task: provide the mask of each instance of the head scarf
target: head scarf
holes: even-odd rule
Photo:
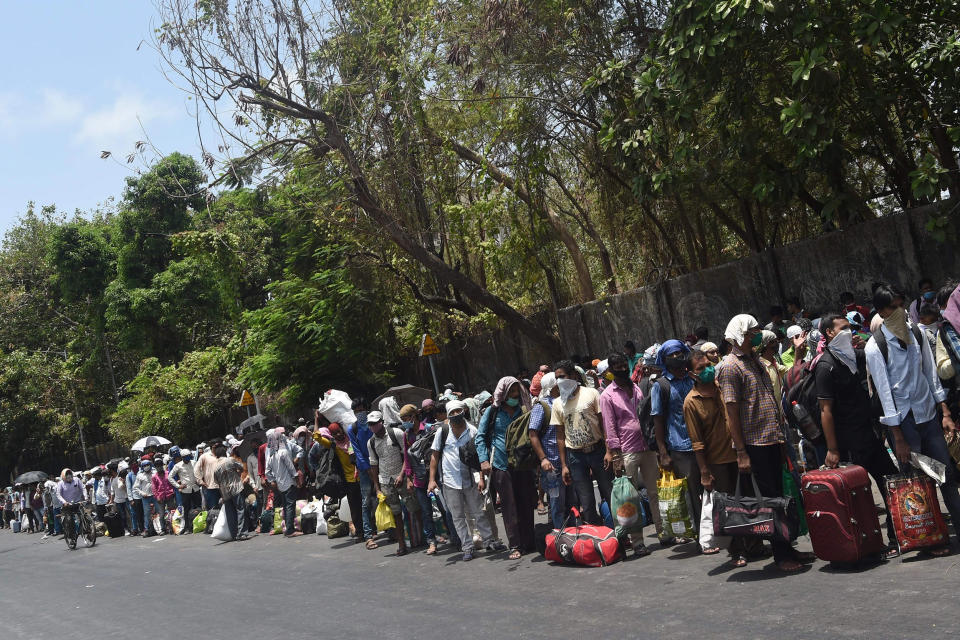
[[[960,332],[960,285],[951,293],[945,308],[941,313],[944,320],[950,324],[955,331]]]
[[[383,416],[383,423],[386,426],[402,423],[399,413],[400,409],[397,400],[392,396],[380,400],[378,407]]]
[[[65,477],[68,473],[73,474],[73,471],[69,468],[64,468],[61,473],[60,475],[60,479],[65,482]],[[10,490],[9,486],[8,488],[8,492]]]
[[[541,387],[539,398],[545,400],[550,394],[557,383],[556,375],[552,372],[548,372],[543,375],[540,381]]]
[[[689,356],[690,348],[681,341],[674,339],[665,342],[659,349],[656,358],[655,364],[665,369],[665,359],[669,356],[676,353],[683,353]]]
[[[878,331],[883,324],[883,318],[879,314],[875,314],[871,320],[870,327],[870,331],[873,335]]]
[[[759,326],[757,320],[752,316],[748,314],[740,314],[733,317],[729,322],[724,333],[724,339],[737,347],[741,346],[748,331]]]
[[[293,433],[293,438],[298,441],[304,434],[308,434],[310,430],[309,430],[307,426],[298,426]]]
[[[658,353],[661,347],[660,343],[656,343],[646,349],[643,354],[642,361],[645,366],[652,366],[656,365]]]
[[[318,433],[329,440],[338,448],[346,452],[352,452],[351,445],[349,438],[345,436],[343,444],[335,439],[330,428],[331,426],[336,425],[340,431],[346,435],[339,423],[330,423],[330,427],[324,427],[320,429]]]
[[[493,395],[493,406],[498,408],[506,401],[508,392],[515,383],[520,390],[520,403],[524,410],[529,411],[532,405],[530,394],[517,378],[510,376],[505,376],[500,379]]]
[[[772,331],[768,330],[762,330],[762,338],[760,348],[761,352],[767,348],[771,343],[777,342],[778,339],[776,334]]]
[[[266,431],[268,451],[272,454],[277,451],[279,447],[280,442],[277,428]]]

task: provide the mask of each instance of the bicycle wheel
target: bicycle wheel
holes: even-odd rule
[[[97,535],[96,527],[94,522],[89,515],[84,515],[84,537],[88,547],[94,546],[96,541]]]
[[[69,550],[73,550],[76,549],[77,541],[77,531],[76,533],[77,526],[74,518],[72,515],[63,519],[64,538]]]

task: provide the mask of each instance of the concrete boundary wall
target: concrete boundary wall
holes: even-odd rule
[[[800,296],[807,310],[820,312],[838,307],[838,293],[850,289],[861,301],[869,299],[871,283],[882,280],[901,286],[910,294],[915,294],[918,279],[929,275],[937,284],[960,276],[960,260],[953,244],[935,242],[925,229],[928,208],[872,220],[847,230],[828,233],[813,239],[779,247],[719,266],[561,310],[559,314],[559,335],[565,353],[598,358],[620,349],[626,339],[633,339],[639,348],[673,337],[681,338],[703,324],[709,328],[711,341],[719,342],[728,319],[738,313],[750,313],[766,323],[770,304],[784,303],[786,296]]]

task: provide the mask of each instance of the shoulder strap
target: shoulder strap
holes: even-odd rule
[[[661,396],[661,402],[664,406],[665,411],[669,411],[669,405],[671,390],[670,382],[664,377],[662,376],[657,378]]]
[[[402,449],[401,445],[400,445],[396,435],[394,427],[387,427],[387,433],[393,445],[397,447]]]
[[[876,344],[882,355],[885,362],[888,361],[889,349],[886,338],[880,326],[873,335]]]

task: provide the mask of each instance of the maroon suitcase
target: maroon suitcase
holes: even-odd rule
[[[806,473],[802,476],[801,487],[806,517],[815,555],[820,559],[840,564],[855,564],[871,556],[879,556],[885,550],[869,476],[864,468],[856,465],[849,465],[834,469],[822,469]]]

